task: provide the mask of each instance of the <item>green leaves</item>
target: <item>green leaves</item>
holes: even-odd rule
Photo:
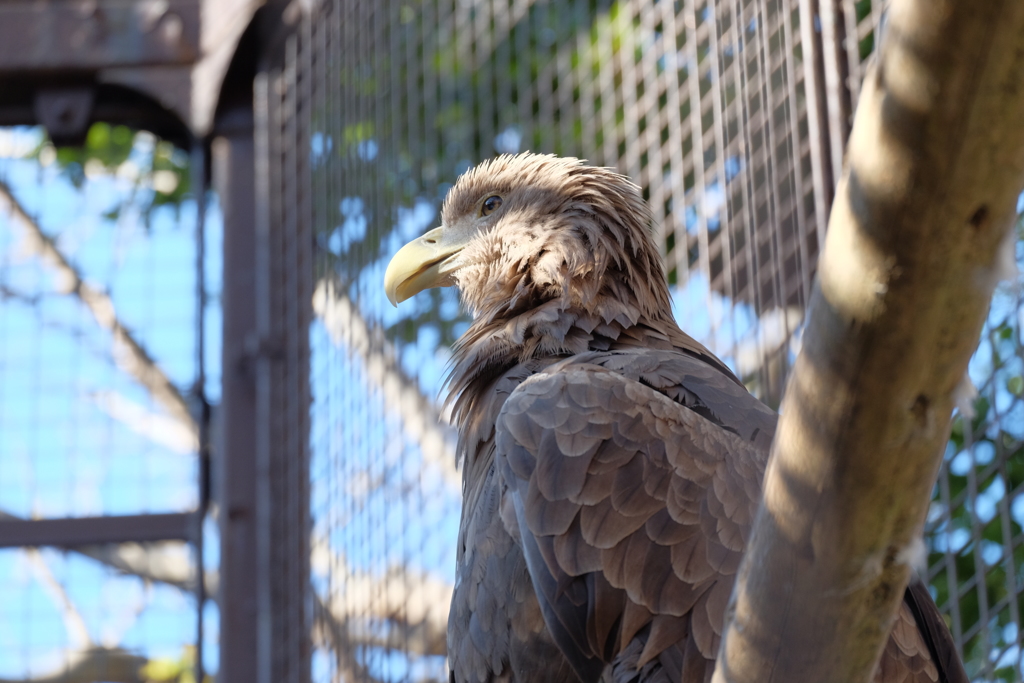
[[[964,661],[972,677],[994,673],[994,680],[1016,680],[1014,650],[1018,637],[1016,621],[1024,610],[1024,547],[1021,543],[1024,520],[1024,443],[1019,422],[1024,391],[1018,317],[993,315],[981,341],[979,367],[986,377],[973,404],[973,416],[956,415],[946,453],[946,465],[933,499],[932,520],[925,534],[929,547],[930,582],[941,610],[951,613],[954,633],[962,636]]]
[[[117,220],[130,203],[141,213],[142,221],[148,226],[152,212],[159,207],[168,206],[178,210],[185,199],[190,196],[190,159],[186,152],[146,131],[137,131],[125,126],[98,122],[91,126],[82,147],[61,146],[56,148],[47,137],[29,154],[29,158],[36,158],[44,168],[53,165],[77,188],[82,188],[87,180],[104,176],[113,177],[133,184],[134,188],[126,200],[119,202],[102,214],[107,220]]]

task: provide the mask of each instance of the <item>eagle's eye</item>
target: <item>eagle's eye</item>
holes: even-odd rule
[[[488,216],[502,206],[502,197],[495,195],[487,198],[483,203],[481,209],[481,216]]]

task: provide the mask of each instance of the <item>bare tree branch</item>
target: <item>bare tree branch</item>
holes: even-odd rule
[[[346,588],[344,593],[332,597],[325,602],[326,611],[337,621],[345,625],[349,642],[361,646],[373,646],[398,650],[409,654],[445,656],[446,652],[447,619],[452,587],[422,575],[411,574],[405,567],[395,567],[383,576],[357,574],[346,577]],[[379,624],[386,624],[386,628],[380,629]]]
[[[63,586],[54,576],[50,568],[38,550],[34,548],[27,548],[23,551],[31,566],[36,579],[51,596],[60,609],[72,646],[63,664],[49,673],[27,679],[0,679],[0,683],[91,683],[102,680],[112,683],[143,683],[139,670],[147,661],[144,657],[129,654],[119,649],[94,647],[84,620]]]
[[[20,203],[7,184],[0,179],[0,210],[6,211],[25,232],[25,246],[30,253],[38,256],[55,270],[60,291],[75,295],[90,311],[99,325],[112,334],[114,341],[114,358],[119,367],[143,385],[163,408],[198,438],[198,428],[183,396],[117,316],[112,301],[109,296],[86,283],[79,272],[66,258],[51,237],[46,234]]]
[[[156,542],[147,544],[125,543],[107,546],[85,546],[74,548],[72,550],[113,568],[124,574],[131,575],[147,581],[158,582],[174,586],[188,593],[195,591],[195,562],[188,554],[180,542]],[[205,571],[206,595],[215,596],[219,585],[219,575],[217,571]]]
[[[461,478],[455,466],[454,431],[441,421],[441,416],[435,402],[423,396],[415,380],[407,376],[399,364],[394,346],[385,338],[381,329],[368,323],[345,293],[336,287],[333,281],[325,279],[318,284],[313,299],[314,312],[323,322],[333,342],[348,349],[361,359],[368,379],[383,392],[385,406],[398,412],[404,432],[409,439],[419,444],[426,464],[438,469],[446,482],[456,491],[461,491]]]
[[[56,605],[60,609],[66,630],[74,648],[79,649],[86,649],[92,646],[92,641],[83,618],[61,583],[54,576],[49,566],[36,548],[25,548],[23,550],[37,580],[50,595]]]
[[[894,0],[878,61],[865,80],[849,145],[848,168],[838,190],[800,355],[789,383],[764,489],[764,498],[736,584],[714,681],[869,681],[906,585],[912,560],[923,550],[920,537],[931,492],[948,436],[951,413],[996,283],[1006,272],[998,267],[1000,250],[1011,247],[1016,199],[1024,183],[1024,3],[1003,0],[994,2]]]
[[[313,538],[312,547],[312,564],[315,572],[333,577],[339,582],[337,590],[321,600],[326,614],[345,631],[346,641],[354,645],[380,647],[399,650],[417,655],[445,655],[448,612],[453,586],[424,572],[416,572],[407,567],[395,566],[382,575],[353,569],[344,557],[330,550],[326,540]]]
[[[177,418],[167,415],[160,411],[151,410],[146,406],[136,402],[115,391],[97,391],[88,396],[102,412],[153,443],[161,445],[173,452],[182,455],[194,454],[199,448],[198,437],[191,423],[183,423]]]
[[[344,617],[338,618],[325,606],[321,597],[314,590],[314,618],[313,639],[314,645],[325,647],[334,653],[338,671],[331,681],[365,681],[372,683],[378,681],[358,659],[358,646],[350,640],[347,621]]]
[[[392,635],[385,637],[372,633],[370,629],[353,625],[353,618],[335,614],[327,607],[319,595],[314,595],[314,621],[313,640],[315,645],[324,647],[334,653],[339,674],[332,679],[338,681],[365,681],[372,683],[378,680],[358,658],[368,647],[394,650],[406,656],[445,655],[444,632],[441,633],[441,652],[423,651],[418,647],[424,642],[420,638],[403,639],[405,625],[401,621],[388,623],[386,628]]]

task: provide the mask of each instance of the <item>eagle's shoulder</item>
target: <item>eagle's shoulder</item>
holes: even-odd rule
[[[604,410],[625,409],[631,405],[657,400],[655,393],[702,417],[767,454],[776,428],[778,414],[753,396],[734,379],[700,357],[677,349],[627,349],[577,354],[520,378],[507,396],[502,397],[502,408],[509,404],[509,410],[554,411],[556,403],[566,404],[560,410],[573,409],[586,415],[599,407]]]

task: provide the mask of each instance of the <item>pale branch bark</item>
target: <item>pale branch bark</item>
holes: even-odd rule
[[[72,645],[62,663],[49,672],[26,679],[12,679],[0,678],[0,683],[92,683],[100,680],[112,683],[143,683],[140,668],[148,661],[143,657],[133,655],[119,649],[94,646],[83,618],[61,583],[55,578],[49,566],[36,548],[25,548],[24,552],[36,579],[51,596],[61,612]]]
[[[160,409],[153,410],[144,404],[131,400],[118,391],[103,390],[89,393],[88,396],[98,409],[128,429],[143,437],[152,443],[163,446],[169,450],[180,455],[192,455],[199,449],[198,436],[191,423],[183,423],[180,419],[168,415]]]
[[[321,597],[314,590],[313,595],[314,608],[312,637],[313,645],[333,652],[338,674],[332,678],[332,683],[336,681],[364,681],[374,683],[378,681],[357,658],[358,648],[350,639],[346,619],[334,616],[325,605]]]
[[[396,633],[396,624],[388,623],[386,631],[393,636],[367,633],[373,629],[365,626],[353,628],[352,622],[356,619],[333,613],[320,596],[314,593],[314,622],[312,636],[314,646],[321,647],[334,653],[337,669],[336,675],[331,681],[365,681],[371,683],[379,681],[360,660],[360,654],[368,647],[390,649],[405,655],[445,655],[444,640],[444,633],[441,634],[441,648],[439,652],[432,651],[424,652],[416,649],[416,642],[401,640],[401,632]]]
[[[414,379],[407,376],[400,366],[394,346],[385,338],[382,330],[369,324],[349,297],[329,280],[321,280],[316,289],[313,299],[314,312],[322,321],[333,342],[357,355],[362,362],[367,379],[382,392],[386,408],[397,413],[406,436],[421,447],[422,456],[426,464],[437,469],[446,483],[456,491],[461,491],[462,481],[456,467],[454,430],[441,422],[441,415],[436,403],[423,395]]]
[[[5,211],[25,232],[24,245],[28,253],[38,256],[55,271],[60,292],[75,295],[89,310],[99,325],[111,333],[114,341],[113,355],[118,366],[142,384],[167,413],[190,431],[198,443],[198,429],[185,398],[117,316],[111,298],[87,283],[77,269],[71,264],[58,247],[54,239],[47,235],[25,209],[7,184],[0,179],[0,211]]]
[[[319,637],[336,640],[342,632],[348,647],[377,647],[397,650],[420,656],[446,654],[447,613],[453,586],[423,573],[418,574],[397,566],[382,575],[353,569],[343,557],[332,552],[325,539],[314,539],[312,546],[313,560],[323,574],[343,579],[339,592],[326,597],[316,595],[323,631]],[[188,592],[194,591],[194,564],[177,542],[144,544],[130,543],[69,548],[73,552],[86,556],[118,571],[144,580],[168,584]],[[57,583],[43,575],[40,579],[55,595],[55,603],[73,608]],[[79,629],[68,628],[77,634],[74,640],[81,652],[90,644],[79,616]],[[216,595],[218,587],[218,572],[205,573],[207,595]],[[0,510],[0,519],[18,520],[23,518]],[[380,624],[387,624],[387,629],[374,628]]]
[[[191,594],[195,589],[195,563],[184,550],[179,542],[157,542],[146,544],[130,542],[113,545],[82,546],[69,549],[126,574],[137,577],[146,581],[162,583],[173,586]],[[205,576],[205,591],[207,596],[216,596],[219,585],[219,574],[215,571],[206,571]]]
[[[375,646],[417,655],[445,655],[448,611],[453,587],[424,576],[418,576],[401,567],[396,567],[383,576],[374,576],[367,573],[345,577],[347,587],[344,593],[325,600],[324,605],[330,615],[345,626],[348,642],[360,646]],[[379,628],[382,623],[387,625],[385,629]]]
[[[93,644],[83,617],[63,586],[56,578],[38,550],[34,548],[25,548],[24,552],[37,582],[49,593],[51,598],[61,612],[65,627],[73,648],[82,650],[90,648]]]
[[[314,572],[334,577],[338,587],[327,596],[319,597],[326,616],[330,618],[335,628],[343,629],[346,642],[360,646],[372,646],[398,650],[416,655],[445,655],[448,612],[453,586],[424,572],[418,572],[407,567],[395,566],[383,574],[352,568],[344,556],[332,552],[325,538],[313,538],[311,556]]]
[[[848,167],[838,189],[799,358],[790,378],[761,506],[735,587],[714,681],[869,681],[907,582],[949,430],[952,409],[1000,274],[998,254],[1011,239],[1016,199],[1024,182],[1024,4],[1013,0],[987,2],[893,0],[878,60],[865,79],[848,151]]]

